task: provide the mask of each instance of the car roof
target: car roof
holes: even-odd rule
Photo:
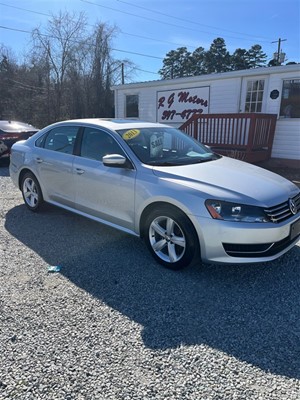
[[[95,125],[113,130],[126,129],[130,129],[148,127],[156,127],[160,126],[162,127],[166,127],[166,125],[157,123],[147,122],[134,119],[128,119],[106,118],[89,118],[85,119],[76,119],[63,121],[58,124],[74,124],[91,125]]]
[[[38,131],[39,129],[29,124],[17,121],[4,120],[0,120],[0,130],[4,131],[5,132],[27,132]]]

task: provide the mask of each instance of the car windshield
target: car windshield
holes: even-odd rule
[[[169,127],[144,127],[146,128],[116,130],[118,133],[141,161],[146,164],[160,166],[169,166],[184,165],[204,162],[214,160],[220,157],[208,148],[184,133],[177,129]]]

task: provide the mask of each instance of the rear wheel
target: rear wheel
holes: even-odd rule
[[[198,248],[198,240],[193,226],[191,222],[184,213],[171,206],[165,206],[157,210],[150,212],[146,219],[145,226],[144,236],[146,244],[154,258],[161,264],[166,267],[175,270],[183,268],[189,265],[192,261]]]
[[[21,189],[24,201],[26,206],[32,211],[37,211],[40,207],[43,202],[43,198],[40,186],[36,178],[32,173],[28,172],[23,176],[21,184]]]

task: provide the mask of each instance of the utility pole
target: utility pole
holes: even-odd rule
[[[278,43],[278,49],[277,53],[274,54],[274,59],[276,58],[277,65],[281,65],[281,64],[284,60],[285,59],[281,60],[281,54],[283,54],[281,48],[281,44],[282,42],[287,40],[288,39],[283,39],[279,38],[278,41],[274,41],[271,43]]]
[[[123,85],[125,83],[124,74],[124,63],[122,63],[121,66],[121,79]]]

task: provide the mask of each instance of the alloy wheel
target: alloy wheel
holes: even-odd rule
[[[166,262],[173,263],[178,262],[183,256],[185,252],[186,246],[186,241],[184,233],[180,227],[171,217],[161,216],[154,219],[149,228],[149,239],[151,246],[153,250],[159,258]]]
[[[34,208],[37,206],[39,199],[38,189],[36,184],[34,180],[32,178],[28,177],[24,180],[23,185],[23,193],[25,202],[27,203],[29,207]]]

